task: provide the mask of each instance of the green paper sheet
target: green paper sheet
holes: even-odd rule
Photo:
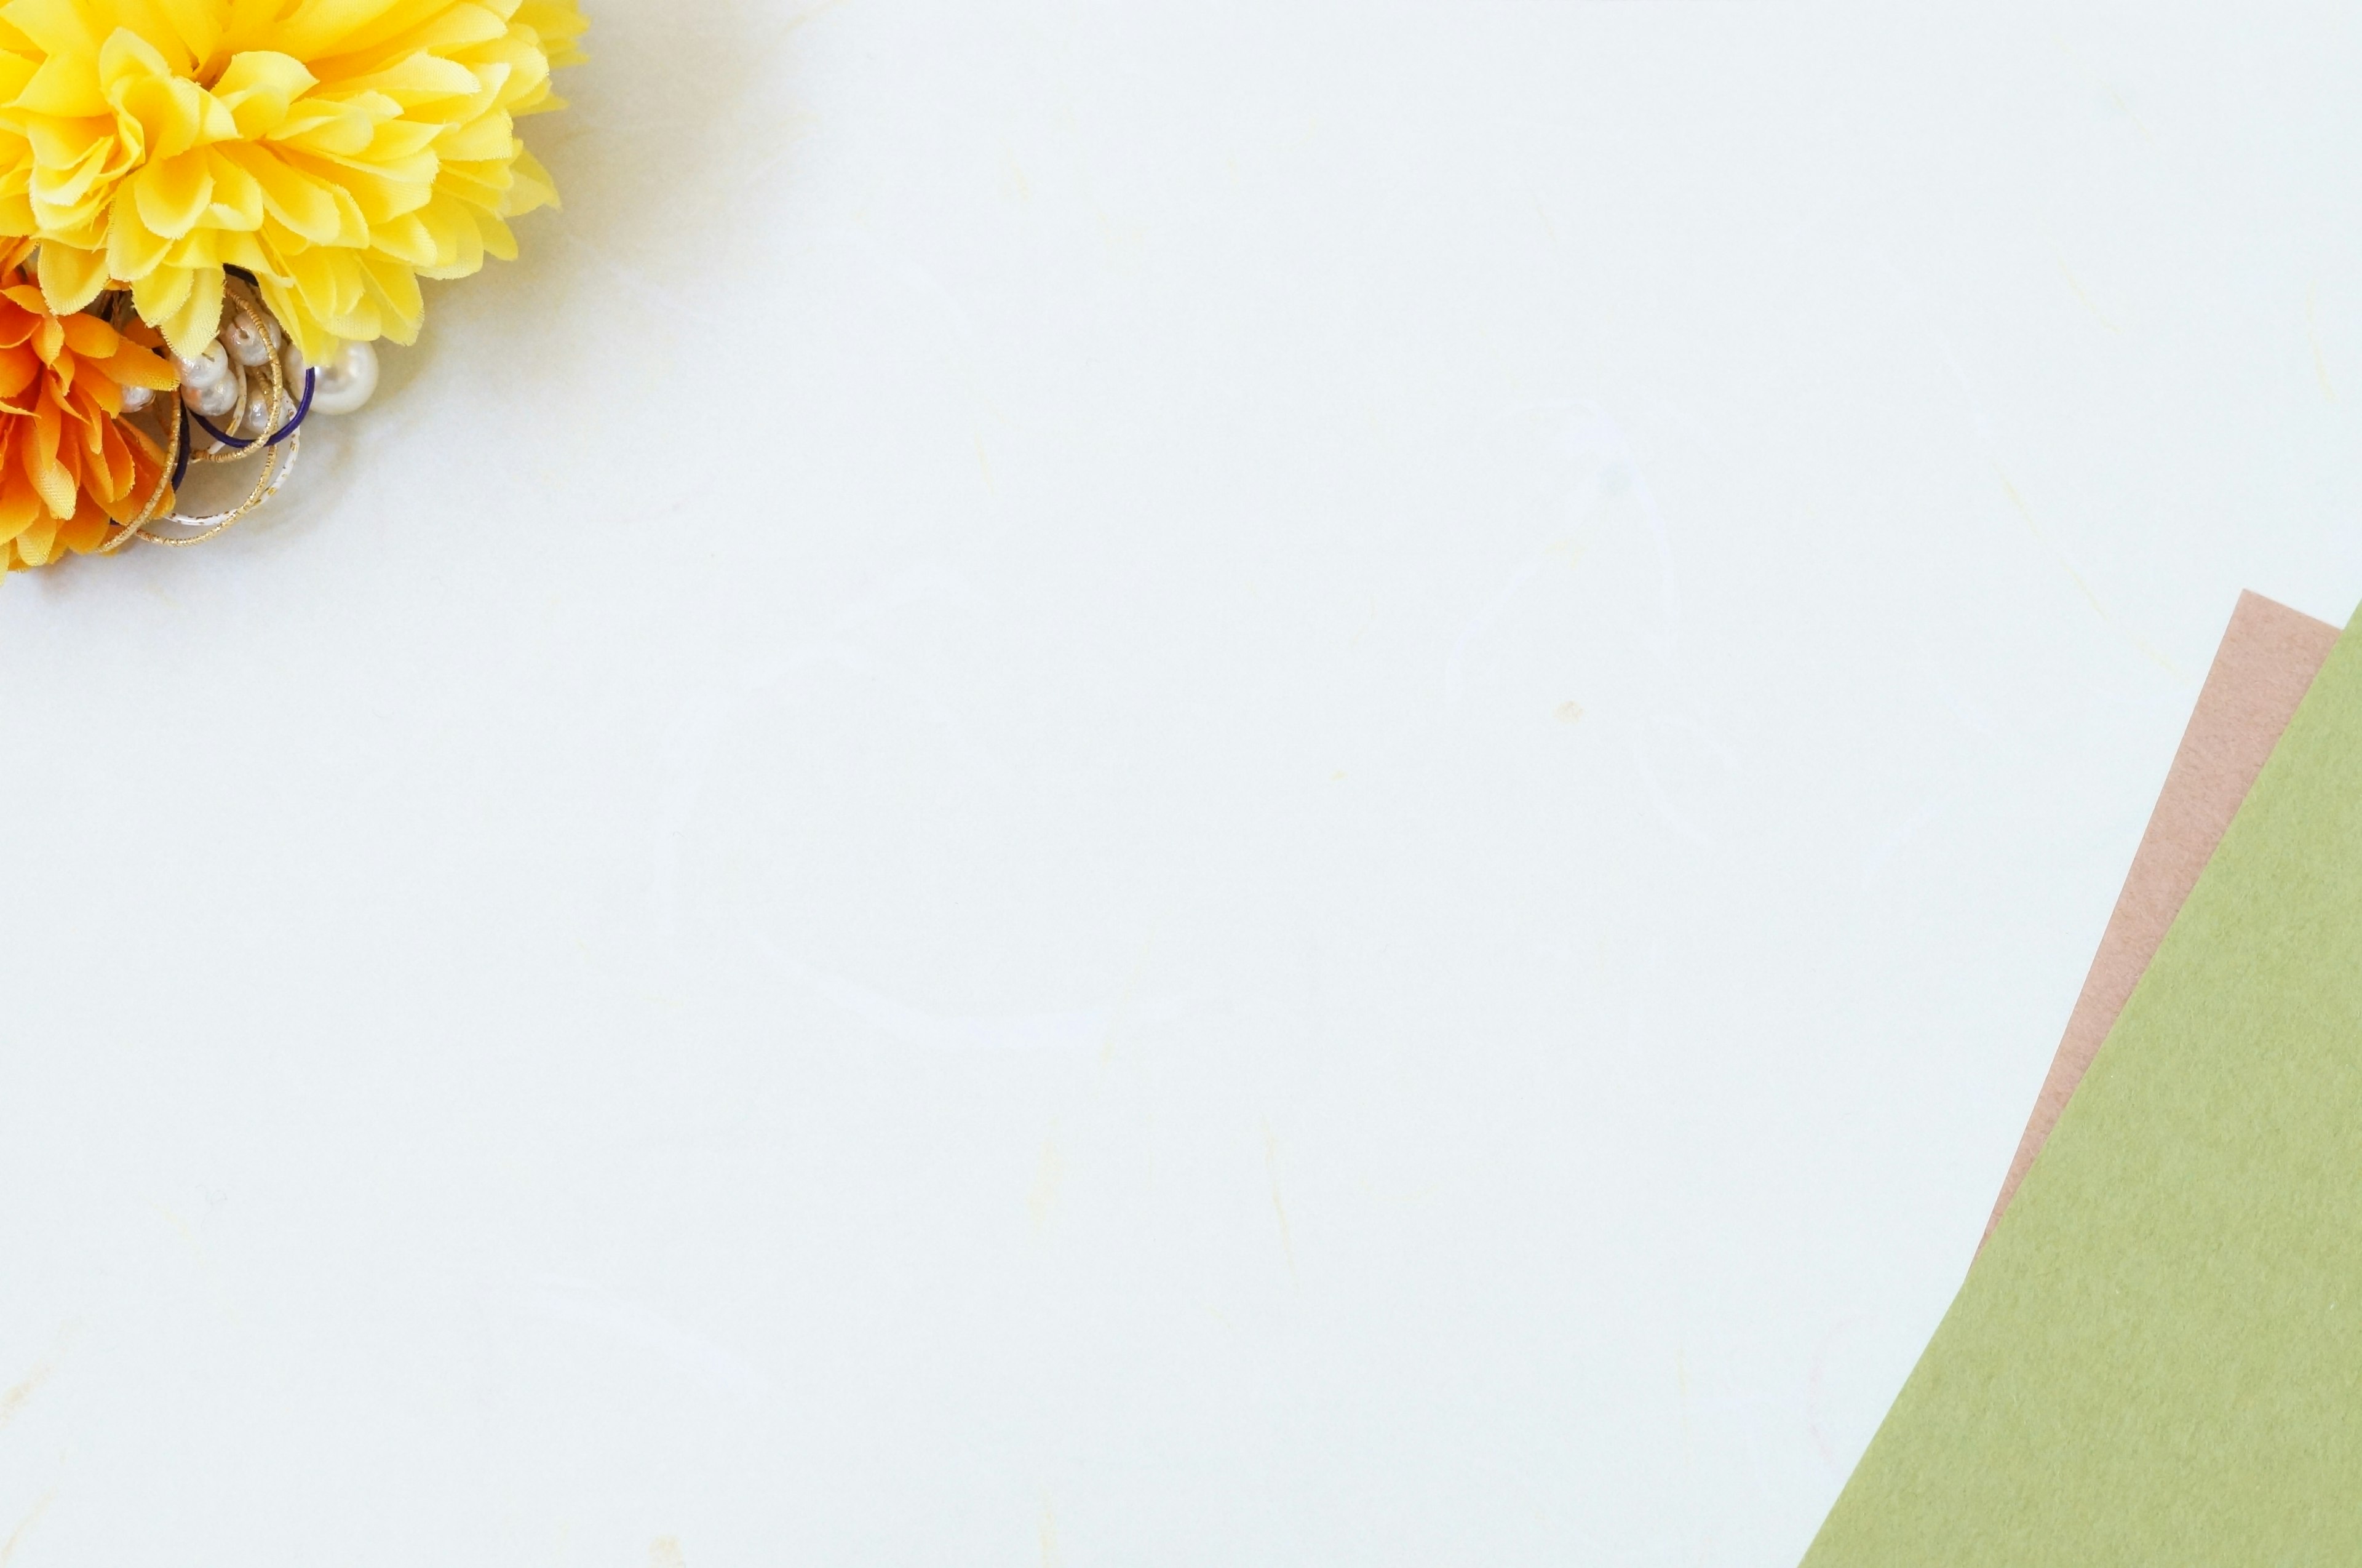
[[[1805,1568],[2144,1568],[2362,1564],[2362,635],[2340,639],[1809,1551]]]

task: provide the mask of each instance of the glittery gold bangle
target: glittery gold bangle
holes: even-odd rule
[[[118,532],[100,546],[95,553],[112,556],[134,540],[145,537],[144,529],[156,516],[158,510],[172,489],[171,476],[178,464],[180,448],[185,439],[186,420],[176,417],[171,421],[171,430],[168,444],[160,449],[157,484],[130,523],[118,525]],[[144,433],[138,433],[143,440],[149,439]]]
[[[172,547],[186,547],[209,541],[228,530],[266,502],[277,490],[281,475],[281,447],[259,438],[262,434],[279,431],[281,419],[293,408],[287,398],[282,349],[275,349],[263,359],[270,374],[271,397],[258,439],[243,450],[216,451],[195,460],[231,461],[252,455],[253,446],[259,446],[265,461],[253,489],[245,501],[226,511],[199,517],[175,512],[154,521],[199,531],[186,536],[156,534],[141,530],[145,542]],[[248,327],[257,337],[268,342],[270,335],[259,312],[237,292],[227,297]],[[285,466],[291,468],[300,443],[300,431],[290,433]],[[189,415],[185,411],[180,422],[182,440],[186,441]]]

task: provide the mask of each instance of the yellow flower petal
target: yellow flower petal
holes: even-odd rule
[[[142,320],[157,326],[180,311],[186,302],[194,282],[193,274],[182,269],[160,266],[132,284],[135,307]]]
[[[61,314],[78,313],[92,303],[108,282],[107,259],[104,253],[77,250],[61,244],[50,243],[41,246],[39,261],[39,284],[50,310]]]
[[[156,325],[181,357],[191,360],[202,355],[219,331],[225,299],[224,275],[218,268],[187,271],[192,284],[182,306]]]
[[[191,151],[144,167],[132,182],[138,220],[154,233],[168,237],[178,237],[193,229],[211,201],[214,185],[209,157],[204,151]]]
[[[208,171],[213,181],[212,198],[203,220],[208,226],[234,232],[252,232],[261,228],[268,212],[258,179],[238,161],[225,155],[220,147],[207,149]]]
[[[296,59],[277,51],[251,50],[234,55],[212,91],[229,110],[243,141],[258,142],[281,127],[286,120],[292,105],[317,83],[317,78]]]
[[[116,191],[105,267],[116,282],[134,282],[147,276],[165,259],[171,242],[147,226],[138,216],[133,189],[127,184]]]

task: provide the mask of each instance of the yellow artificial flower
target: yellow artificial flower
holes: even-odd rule
[[[418,279],[461,277],[516,250],[505,219],[557,201],[549,177],[514,135],[513,117],[560,105],[548,86],[550,67],[573,62],[584,24],[573,0],[8,0],[0,6],[0,235],[39,240],[38,281],[54,312],[78,312],[110,286],[128,286],[137,310],[186,359],[201,354],[221,323],[226,266],[246,270],[309,358],[326,359],[334,339],[414,341],[424,315]]]

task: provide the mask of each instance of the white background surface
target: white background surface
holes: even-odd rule
[[[0,1540],[7,1564],[1753,1564],[1794,1562],[1955,1289],[2237,588],[2340,619],[2362,591],[2362,34],[2333,6],[2204,21],[2188,11],[1617,6],[590,0],[597,27],[568,116],[531,125],[569,204],[523,225],[526,259],[432,293],[429,331],[369,412],[315,439],[293,505],[207,551],[83,563],[0,587]]]

